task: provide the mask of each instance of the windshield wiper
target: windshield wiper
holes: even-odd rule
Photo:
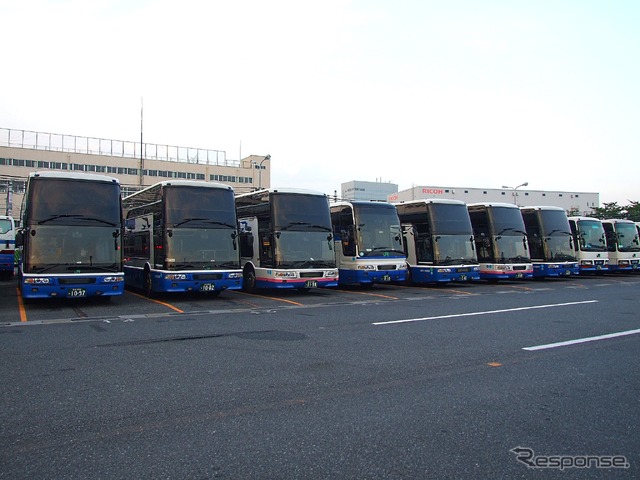
[[[308,226],[308,227],[320,229],[324,231],[331,231],[333,230],[329,227],[323,226],[324,225],[311,224],[307,222],[293,222],[284,227],[280,228],[281,231],[284,231],[292,227],[297,226]]]
[[[547,237],[551,237],[554,233],[562,233],[562,234],[571,236],[573,235],[569,232],[564,231],[559,229],[555,229],[548,232]]]
[[[106,224],[110,226],[116,226],[116,224],[103,219],[81,215],[75,214],[66,214],[62,215],[55,215],[48,218],[44,220],[39,221],[38,224],[41,225],[48,222],[62,218],[71,218],[83,220],[92,221],[98,222]]]
[[[404,251],[396,249],[389,247],[376,247],[369,250],[372,252],[381,252],[396,253],[404,255],[405,253]]]
[[[184,220],[180,222],[173,225],[174,228],[184,224],[192,221],[196,221],[207,220],[206,218],[200,218],[195,217],[191,218],[185,219]]]
[[[509,227],[501,230],[499,233],[495,234],[495,236],[499,236],[503,234],[508,231],[512,231],[519,234],[526,235],[526,232],[513,228]]]

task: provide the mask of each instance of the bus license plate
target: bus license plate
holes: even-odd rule
[[[461,277],[459,277],[461,281],[467,281],[467,275],[463,275],[465,274],[461,275],[459,276]]]
[[[68,290],[68,297],[86,297],[86,290],[82,288],[73,288]]]
[[[515,278],[519,279],[523,278],[523,274],[521,273],[516,273]]]
[[[382,282],[390,282],[391,280],[391,276],[389,275],[383,275],[381,279]]]
[[[213,284],[208,283],[206,284],[202,284],[200,288],[200,291],[215,291],[215,285]]]
[[[305,281],[305,288],[317,288],[318,285],[316,280],[309,280]]]

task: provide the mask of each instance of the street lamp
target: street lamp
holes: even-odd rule
[[[513,197],[513,201],[514,205],[517,205],[517,194],[516,190],[521,187],[525,187],[528,186],[528,182],[525,182],[515,187],[506,186],[502,186],[503,189],[510,189],[514,191],[512,193]]]
[[[259,169],[259,185],[257,189],[259,191],[262,187],[262,183],[261,179],[262,173],[262,165],[266,160],[270,160],[271,156],[268,153],[258,164],[256,161],[252,162],[253,167]]]

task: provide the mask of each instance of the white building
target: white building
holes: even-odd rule
[[[228,159],[225,151],[199,148],[134,142],[0,128],[0,215],[8,211],[16,219],[19,215],[26,181],[30,172],[47,170],[100,173],[117,178],[121,183],[123,195],[127,195],[147,186],[170,179],[187,179],[219,182],[232,186],[237,194],[270,187],[271,159],[269,155],[251,155],[240,160]]]
[[[589,215],[594,207],[600,207],[599,193],[589,192],[529,190],[524,185],[516,188],[499,188],[501,189],[460,187],[424,186],[416,186],[409,189],[390,194],[386,199],[390,202],[397,202],[420,199],[435,198],[441,198],[462,200],[466,203],[497,202],[513,203],[519,206],[557,206],[576,215]]]
[[[397,192],[398,192],[398,184],[380,182],[360,181],[353,180],[352,181],[341,184],[341,199],[352,201],[366,200],[387,201],[388,196]]]

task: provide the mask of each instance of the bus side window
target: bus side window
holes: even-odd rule
[[[253,235],[250,231],[240,232],[239,238],[240,250],[240,256],[244,258],[254,258],[254,240]]]

